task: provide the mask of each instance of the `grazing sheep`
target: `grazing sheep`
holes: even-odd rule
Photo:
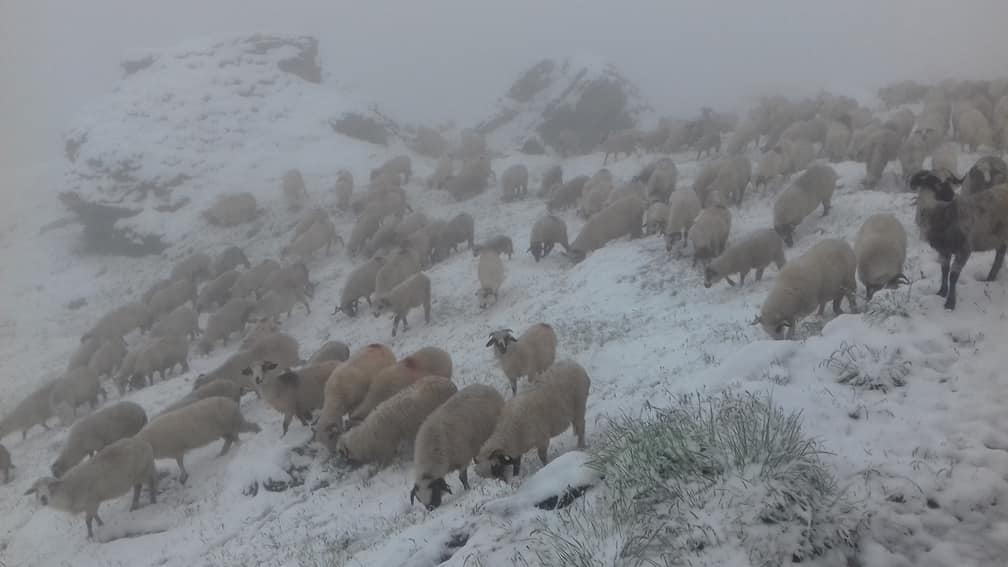
[[[350,356],[350,351],[347,344],[339,341],[327,341],[311,356],[308,362],[309,365],[319,364],[323,362],[332,361],[342,362],[348,360]]]
[[[149,443],[153,450],[153,459],[174,459],[178,465],[180,473],[179,480],[181,484],[185,484],[189,476],[183,461],[185,453],[209,444],[218,439],[224,439],[224,443],[218,457],[227,454],[233,444],[240,442],[239,434],[245,432],[257,433],[262,430],[259,426],[246,420],[241,413],[239,406],[234,400],[222,397],[210,397],[192,403],[188,405],[156,417],[137,433],[135,438]]]
[[[773,288],[764,301],[757,321],[773,339],[793,339],[797,323],[818,308],[818,316],[823,316],[826,303],[832,301],[834,314],[841,314],[840,303],[845,296],[852,311],[856,308],[855,298],[856,286],[855,278],[856,262],[854,251],[847,242],[836,239],[823,239],[801,256],[788,262],[777,276]]]
[[[266,292],[257,304],[254,312],[256,316],[276,322],[283,313],[289,319],[295,306],[299,303],[305,306],[306,310],[306,314],[311,315],[310,306],[306,297],[299,292],[286,290],[282,291],[271,290]]]
[[[374,292],[376,296],[386,293],[413,275],[421,272],[421,261],[414,250],[400,249],[390,256],[386,258],[383,264],[376,273],[375,277]]]
[[[669,219],[670,208],[667,202],[652,202],[645,213],[644,222],[646,235],[665,234],[665,228]]]
[[[227,272],[234,270],[240,266],[244,266],[247,270],[252,267],[243,250],[240,247],[231,245],[222,250],[214,259],[210,270],[212,277],[218,277]]]
[[[244,392],[243,387],[237,383],[230,380],[215,380],[199,387],[175,402],[163,408],[157,416],[159,416],[189,405],[197,401],[212,397],[224,397],[239,402],[241,397]]]
[[[912,130],[915,122],[915,117],[912,111],[907,108],[901,108],[887,118],[883,125],[885,127],[892,130],[896,133],[900,140],[905,140]]]
[[[340,302],[333,312],[341,311],[351,317],[357,316],[358,304],[360,298],[366,298],[370,307],[371,303],[371,294],[375,291],[376,275],[385,263],[385,258],[377,257],[371,259],[354,269],[348,276],[341,293]]]
[[[410,157],[406,155],[399,155],[389,159],[377,168],[371,171],[370,178],[374,180],[383,174],[390,174],[397,177],[401,175],[403,184],[408,184],[410,178],[412,174],[412,163]]]
[[[194,308],[195,307],[197,296],[197,288],[194,282],[190,280],[176,280],[175,282],[160,290],[153,295],[147,306],[152,317],[155,319],[174,310],[187,302],[191,302]]]
[[[67,365],[67,370],[80,366],[88,365],[90,361],[101,346],[107,340],[115,340],[115,338],[109,339],[104,339],[100,335],[87,334],[81,338],[79,346],[71,356]],[[118,339],[122,340],[121,335]]]
[[[292,241],[303,234],[317,222],[331,222],[329,214],[324,208],[314,208],[305,214],[295,227],[292,236]]]
[[[1008,166],[1002,158],[995,156],[985,156],[978,159],[965,175],[962,181],[964,193],[974,194],[1008,182]]]
[[[907,234],[900,221],[890,214],[877,214],[868,218],[858,231],[854,249],[857,260],[857,274],[866,290],[866,299],[871,300],[875,292],[885,287],[895,287],[901,283],[907,284],[910,280],[902,273],[907,251]]]
[[[126,344],[124,340],[120,339],[105,340],[91,358],[88,365],[100,378],[106,377],[109,378],[113,376],[127,354]]]
[[[437,261],[445,259],[451,251],[457,250],[459,244],[466,242],[471,250],[474,245],[475,225],[473,217],[467,213],[459,213],[448,222],[445,230],[440,231],[435,239],[434,246],[434,253]]]
[[[281,269],[271,272],[263,282],[262,289],[280,292],[289,292],[310,297],[314,297],[314,284],[310,281],[309,270],[307,266],[302,262],[296,262]]]
[[[958,138],[962,145],[963,151],[975,152],[982,146],[993,147],[993,132],[987,118],[978,110],[974,108],[968,108],[959,113],[957,130]]]
[[[193,390],[216,380],[231,380],[251,390],[252,386],[250,381],[241,372],[257,361],[270,360],[283,367],[293,366],[300,363],[298,342],[288,335],[281,333],[274,333],[259,339],[247,348],[241,350],[232,355],[213,371],[199,376],[194,382]]]
[[[54,384],[50,392],[49,399],[50,408],[54,412],[64,407],[71,411],[74,418],[77,414],[77,408],[84,403],[89,403],[92,410],[98,405],[98,396],[102,393],[99,376],[93,369],[85,366],[70,370]]]
[[[288,246],[282,249],[281,256],[285,257],[291,255],[296,256],[304,262],[309,261],[315,253],[324,248],[327,256],[331,253],[331,248],[334,242],[339,242],[343,244],[342,238],[336,233],[336,229],[333,223],[329,219],[322,221],[316,221],[303,233],[295,238]]]
[[[397,227],[398,223],[393,218],[385,222],[375,233],[362,248],[363,255],[370,258],[382,251],[386,251],[390,250],[398,245],[400,238],[398,235]]]
[[[931,169],[934,171],[942,170],[947,171],[954,176],[958,176],[958,152],[954,144],[948,143],[944,143],[933,151],[931,162]],[[1008,181],[1007,177],[1000,182]],[[1008,170],[1005,174],[1008,175]]]
[[[481,384],[472,384],[460,390],[435,410],[423,421],[416,435],[414,451],[415,482],[410,494],[411,505],[416,499],[430,511],[441,505],[444,493],[452,494],[444,477],[454,471],[458,471],[460,481],[465,490],[469,489],[467,470],[470,462],[477,457],[480,449],[493,432],[504,404],[504,398],[492,387]]]
[[[267,336],[281,332],[281,326],[276,320],[269,318],[256,318],[247,329],[238,349],[243,350],[250,348],[256,343]]]
[[[731,213],[723,206],[716,205],[702,209],[696,218],[689,232],[688,237],[693,246],[694,253],[693,258],[693,266],[695,266],[698,260],[706,267],[712,259],[724,253],[731,227]]]
[[[427,189],[443,189],[447,180],[452,177],[454,173],[453,168],[453,159],[446,155],[439,158],[434,170],[431,175],[427,178],[426,183]]]
[[[422,423],[430,414],[454,395],[457,391],[455,384],[449,379],[437,376],[428,376],[418,380],[412,385],[397,393],[377,406],[360,424],[341,435],[336,445],[337,453],[349,462],[386,464],[390,462],[402,443],[413,441]]]
[[[697,153],[696,160],[700,159],[703,153],[707,152],[707,157],[710,158],[715,153],[721,153],[721,137],[719,132],[715,131],[709,131],[702,135],[702,137],[697,141],[696,146]]]
[[[852,136],[851,117],[845,114],[840,120],[834,120],[829,123],[826,134],[823,150],[829,161],[834,163],[842,161],[846,159]]]
[[[750,270],[756,269],[756,281],[761,281],[764,270],[771,263],[775,263],[778,269],[782,269],[786,262],[784,251],[784,244],[780,236],[773,229],[760,229],[750,233],[728,248],[720,255],[709,263],[705,270],[705,278],[704,287],[709,288],[723,278],[732,286],[736,284],[729,275],[739,273],[739,285],[744,285],[744,280]]]
[[[11,469],[16,468],[12,462],[11,456],[7,448],[0,444],[0,468],[3,472],[4,478],[4,484],[9,484],[11,477]]]
[[[175,335],[180,336],[187,336],[191,339],[195,339],[201,332],[198,325],[198,315],[191,307],[182,305],[165,315],[152,326],[150,333],[150,337],[162,337]]]
[[[675,243],[681,240],[684,248],[687,244],[687,238],[696,218],[700,213],[702,207],[699,197],[695,191],[688,189],[674,191],[669,200],[669,215],[665,225],[665,232],[666,248],[670,253]]]
[[[65,445],[57,458],[51,466],[53,476],[59,478],[69,469],[83,460],[85,456],[92,456],[105,447],[121,439],[131,437],[141,430],[147,423],[147,415],[141,406],[132,402],[118,402],[89,415],[76,422],[69,431]]]
[[[365,396],[350,414],[348,422],[351,426],[360,422],[381,403],[425,376],[439,376],[452,379],[453,367],[450,355],[445,351],[436,347],[424,347],[395,364],[386,367],[376,374],[370,382]]]
[[[545,323],[538,323],[529,327],[519,338],[515,339],[510,329],[502,329],[490,333],[486,347],[493,347],[495,355],[511,385],[513,395],[517,393],[518,380],[523,376],[527,376],[530,384],[555,361],[557,338],[552,327]]]
[[[13,410],[0,421],[0,440],[17,430],[22,431],[22,440],[26,439],[28,431],[36,425],[41,425],[44,429],[49,430],[47,423],[48,419],[53,416],[50,400],[51,393],[57,382],[51,381],[36,389],[15,406]]]
[[[780,137],[780,141],[803,141],[812,144],[824,144],[828,130],[828,122],[820,118],[814,118],[807,120],[800,120],[793,123],[786,128],[782,133]]]
[[[666,202],[673,191],[675,191],[678,175],[678,171],[674,162],[669,158],[662,158],[656,162],[647,180],[646,197],[649,202],[657,201]]]
[[[496,305],[498,298],[499,289],[506,277],[506,272],[500,256],[495,250],[485,249],[480,252],[477,272],[480,288],[476,293],[479,298],[479,305],[482,310],[489,306],[489,299],[492,294]]]
[[[224,304],[230,298],[231,290],[241,274],[235,270],[230,270],[222,273],[212,280],[201,287],[198,293],[195,306],[198,314]]]
[[[264,283],[271,273],[281,269],[281,265],[277,262],[267,258],[249,270],[240,274],[231,289],[231,298],[247,298],[252,294],[258,294],[259,290],[263,287]]]
[[[394,314],[393,320],[392,337],[396,336],[397,328],[401,321],[404,332],[408,330],[407,315],[413,307],[423,306],[425,322],[430,325],[431,295],[431,283],[429,278],[421,273],[417,273],[385,292],[377,292],[373,308],[373,314],[376,319],[387,311]]]
[[[472,248],[473,257],[478,257],[483,250],[491,250],[500,255],[507,254],[510,260],[513,254],[513,243],[510,237],[503,235],[498,235],[488,239]]]
[[[628,234],[632,240],[642,237],[642,224],[646,203],[634,197],[627,197],[616,202],[589,218],[571,245],[568,255],[575,263],[582,261],[588,253],[600,248],[610,241]]]
[[[211,268],[212,260],[210,256],[204,253],[196,253],[189,256],[175,265],[171,271],[170,280],[177,280],[184,279],[198,282],[211,276]]]
[[[256,308],[256,303],[251,300],[237,297],[228,301],[217,311],[210,315],[202,338],[199,344],[201,350],[205,355],[212,350],[217,340],[226,342],[233,333],[240,333],[244,330],[250,316]]]
[[[153,317],[160,313],[155,313],[145,305],[135,302],[131,302],[112,310],[105,315],[88,331],[81,336],[82,342],[92,338],[104,339],[106,340],[121,339],[135,329],[147,330],[152,322]],[[154,294],[156,296],[164,290],[160,290]],[[186,282],[176,282],[184,285]],[[186,302],[184,300],[178,304]]]
[[[868,138],[860,151],[861,155],[858,159],[866,163],[866,172],[865,187],[874,188],[880,180],[886,166],[889,162],[897,159],[901,143],[898,133],[889,128],[883,127],[872,133]]]
[[[899,151],[899,161],[901,166],[902,176],[904,180],[908,180],[911,175],[923,169],[923,164],[928,151],[927,136],[926,132],[919,131],[915,131],[905,140]]]
[[[555,244],[561,244],[566,251],[570,251],[565,221],[554,215],[548,214],[536,220],[531,230],[529,251],[537,263],[551,252]]]
[[[645,186],[640,182],[631,180],[621,185],[617,188],[611,191],[607,197],[604,206],[608,206],[613,203],[625,197],[633,197],[638,199],[647,203],[646,192]]]
[[[189,344],[185,337],[172,335],[158,338],[144,347],[136,357],[134,365],[134,374],[145,380],[148,385],[153,384],[155,373],[159,374],[162,381],[166,379],[166,374],[172,371],[176,365],[181,365],[182,372],[189,372],[188,357]]]
[[[354,183],[353,175],[345,169],[342,169],[337,172],[337,178],[335,184],[334,190],[336,194],[337,206],[340,210],[346,210],[349,208],[351,199],[353,195]]]
[[[307,202],[309,198],[303,177],[300,171],[296,169],[292,169],[285,172],[282,178],[282,191],[288,210],[293,212],[301,210]]]
[[[552,166],[542,174],[540,188],[538,195],[539,198],[546,198],[556,185],[563,185],[563,174],[561,165],[557,164]]]
[[[529,172],[526,166],[521,164],[514,164],[505,169],[500,178],[500,185],[503,201],[510,201],[522,197],[527,193],[528,187]]]
[[[400,246],[413,252],[420,260],[422,269],[431,266],[434,245],[434,241],[432,233],[443,229],[443,226],[437,227],[432,224],[415,231],[411,234],[400,241]],[[448,224],[441,221],[436,221],[443,225]]]
[[[589,176],[581,175],[569,180],[550,192],[547,202],[547,208],[550,212],[567,209],[575,206],[580,201],[585,186],[589,180]]]
[[[586,446],[585,423],[586,405],[591,382],[584,368],[572,360],[557,361],[543,373],[537,383],[505,403],[502,408],[493,432],[480,449],[474,461],[476,473],[485,478],[495,478],[507,481],[520,473],[521,458],[529,449],[536,448],[541,463],[545,465],[548,461],[548,450],[551,439],[561,434],[570,426],[577,438],[577,446],[580,450]]]
[[[630,129],[614,132],[610,132],[606,134],[602,141],[602,148],[605,154],[604,157],[603,166],[606,164],[609,156],[613,155],[615,161],[619,159],[619,154],[624,153],[628,157],[632,155],[636,150],[641,135],[635,130]]]
[[[783,153],[783,149],[780,146],[776,146],[769,151],[764,153],[759,161],[753,181],[754,189],[757,189],[768,184],[777,177],[784,174],[788,167],[787,158]]]
[[[97,512],[102,502],[116,498],[134,490],[130,511],[138,508],[142,484],[148,483],[151,504],[156,502],[158,476],[151,445],[143,440],[133,437],[120,440],[100,450],[92,459],[71,469],[60,479],[44,477],[36,481],[25,494],[34,494],[39,504],[74,514],[84,512],[88,538],[93,538],[92,521],[97,521],[99,526],[104,525]]]
[[[404,239],[428,225],[430,221],[426,214],[419,211],[415,211],[405,216],[402,220],[395,225],[395,234],[400,239]]]
[[[248,192],[219,195],[212,206],[203,213],[204,218],[212,225],[224,227],[230,227],[253,221],[258,215],[257,203],[255,197]]]
[[[834,169],[830,165],[818,164],[809,168],[796,179],[775,201],[773,211],[773,218],[774,228],[789,247],[794,245],[793,235],[796,227],[818,206],[822,204],[824,217],[828,214],[831,206],[832,195],[836,185],[837,175]]]
[[[693,184],[692,188],[701,203],[705,203],[710,190],[710,188],[719,174],[722,160],[715,160],[704,165],[695,178]]]
[[[293,417],[297,417],[303,426],[309,426],[314,411],[322,408],[326,383],[335,368],[341,363],[337,361],[329,361],[318,364],[305,366],[295,370],[288,368],[278,373],[271,373],[279,367],[271,361],[263,361],[246,370],[250,373],[258,391],[265,402],[283,415],[282,436],[286,435]]]
[[[385,368],[396,364],[395,356],[389,348],[380,344],[370,344],[356,352],[346,361],[333,370],[325,385],[323,407],[315,426],[315,438],[321,441],[331,451],[335,452],[337,440],[344,429],[344,417],[352,413],[365,398],[373,379]]]
[[[708,206],[709,195],[718,195],[723,204],[741,204],[745,190],[751,178],[751,163],[747,156],[732,156],[721,160],[717,176],[708,188],[706,195],[708,200],[701,199],[702,206]]]
[[[946,297],[945,308],[953,311],[956,306],[956,286],[961,272],[973,252],[996,251],[994,260],[986,281],[994,281],[1003,264],[1008,244],[1008,185],[1000,185],[975,193],[963,192],[956,196],[951,181],[932,172],[925,171],[916,173],[911,179],[910,187],[918,192],[916,220],[922,236],[939,254],[941,259],[942,281],[938,296]]]
[[[609,196],[613,189],[613,181],[612,176],[608,169],[602,169],[592,176],[583,188],[577,211],[580,216],[588,218],[595,214],[603,209]]]
[[[347,251],[351,257],[362,251],[365,244],[379,229],[382,218],[378,213],[366,213],[359,217],[354,225],[349,239],[346,244]]]

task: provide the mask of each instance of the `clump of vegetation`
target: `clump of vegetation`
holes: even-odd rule
[[[857,388],[887,392],[894,387],[903,387],[906,383],[906,378],[910,372],[911,363],[903,358],[901,349],[887,346],[873,347],[868,345],[844,342],[829,357],[820,363],[820,367],[826,367],[835,373],[837,382],[850,385]]]
[[[512,85],[507,94],[513,100],[524,103],[529,101],[537,94],[550,85],[550,76],[556,67],[555,62],[549,59],[544,59],[527,71]]]
[[[544,120],[537,129],[544,143],[567,155],[591,152],[609,132],[627,129],[635,127],[635,121],[629,111],[627,97],[622,85],[618,82],[607,78],[600,78],[586,84],[574,106],[566,104],[544,111]]]

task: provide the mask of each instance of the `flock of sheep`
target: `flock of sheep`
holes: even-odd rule
[[[280,257],[252,264],[239,246],[229,246],[213,257],[198,252],[177,263],[167,278],[152,285],[139,299],[110,311],[85,332],[62,377],[33,391],[0,422],[0,437],[47,423],[54,415],[73,425],[48,477],[37,480],[29,491],[43,505],[85,515],[89,537],[101,503],[132,491],[135,508],[145,483],[154,503],[159,479],[154,460],[175,459],[183,485],[187,480],[184,455],[222,438],[221,454],[259,426],[244,419],[238,404],[243,394],[250,391],[283,416],[283,435],[294,419],[313,430],[313,439],[347,462],[389,464],[403,444],[413,444],[416,475],[410,496],[433,510],[452,492],[445,476],[455,471],[466,489],[470,462],[482,477],[509,479],[519,473],[522,456],[534,447],[544,464],[551,439],[571,427],[583,448],[590,378],[578,362],[556,359],[557,336],[550,324],[536,323],[517,336],[509,328],[491,332],[486,346],[492,349],[513,392],[508,401],[490,385],[455,386],[451,356],[439,347],[426,347],[398,359],[388,346],[370,343],[355,350],[338,341],[327,342],[305,361],[298,341],[281,331],[283,317],[302,304],[307,312],[316,296],[308,265],[343,241],[330,210],[318,208],[301,213],[310,200],[301,173],[293,169],[282,177],[282,195],[290,210],[302,215]],[[757,320],[772,338],[793,338],[798,321],[832,302],[836,314],[845,297],[853,310],[859,278],[869,300],[877,290],[905,283],[906,229],[893,215],[875,214],[858,230],[853,247],[842,239],[822,239],[803,255],[787,260],[784,249],[793,246],[797,227],[820,206],[827,216],[838,177],[830,162],[854,159],[866,164],[865,186],[876,187],[888,162],[899,161],[905,183],[918,192],[916,219],[923,237],[941,254],[945,307],[955,309],[957,277],[972,252],[997,251],[988,279],[996,279],[1008,244],[1008,166],[997,156],[982,157],[960,179],[956,144],[994,149],[1008,137],[1008,81],[943,83],[923,89],[881,90],[887,104],[923,103],[920,114],[903,107],[880,119],[851,99],[826,94],[798,101],[776,96],[762,100],[734,129],[721,153],[724,123],[708,112],[694,121],[662,120],[653,132],[616,131],[603,140],[604,160],[643,149],[670,153],[688,148],[711,155],[689,188],[678,186],[678,169],[671,156],[658,159],[621,184],[607,168],[565,180],[559,164],[542,172],[538,196],[547,207],[531,228],[527,250],[537,263],[559,245],[574,264],[617,238],[663,235],[668,252],[692,249],[693,264],[701,263],[707,288],[722,280],[740,286],[752,270],[759,281],[770,263],[779,269]],[[476,298],[481,309],[496,303],[515,246],[510,236],[495,235],[477,244],[474,218],[466,213],[439,220],[411,207],[406,189],[413,175],[412,159],[401,154],[374,169],[365,191],[356,191],[352,174],[340,170],[335,186],[336,208],[355,219],[344,247],[357,264],[345,280],[333,313],[356,318],[364,298],[374,316],[392,315],[392,336],[408,330],[408,313],[422,307],[430,324],[432,288],[429,270],[465,244],[478,259]],[[178,366],[187,373],[191,346],[207,354],[236,334],[244,337],[224,363],[197,378],[192,392],[152,415],[128,400],[99,407],[105,379],[113,382],[121,395],[164,379]],[[484,139],[467,131],[455,150],[441,158],[424,185],[462,200],[484,192],[496,177]],[[744,207],[746,191],[778,186],[787,183],[775,196],[772,225],[738,237],[732,235],[732,207]],[[254,196],[224,195],[203,215],[212,224],[233,225],[257,213]],[[526,166],[515,163],[497,178],[503,203],[527,197],[530,175]],[[572,208],[585,222],[571,242],[561,211]],[[0,466],[9,480],[11,457],[0,444]],[[762,143],[762,153],[754,164],[745,152]],[[86,403],[95,411],[75,421],[79,407]],[[530,386],[519,391],[519,378],[527,376]]]

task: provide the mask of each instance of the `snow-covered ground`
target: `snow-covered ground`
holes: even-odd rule
[[[777,274],[772,267],[762,281],[707,289],[688,255],[668,254],[660,238],[615,241],[574,267],[556,252],[538,264],[525,252],[530,226],[545,208],[537,198],[502,205],[495,189],[462,204],[423,188],[423,180],[435,163],[413,155],[416,177],[406,188],[413,208],[444,219],[464,210],[476,218],[477,240],[504,233],[516,242],[499,304],[483,312],[476,306],[476,261],[464,250],[429,270],[435,297],[430,327],[414,311],[409,332],[390,338],[390,320],[329,314],[353,262],[341,250],[311,262],[311,274],[318,285],[310,316],[298,307],[283,329],[299,340],[304,358],[328,339],[344,340],[354,347],[381,340],[401,356],[430,344],[452,353],[456,384],[487,383],[507,392],[507,383],[484,344],[489,330],[548,321],[559,333],[558,358],[573,358],[586,368],[593,382],[588,404],[588,448],[601,444],[608,419],[672,404],[679,393],[733,390],[767,394],[787,411],[801,411],[805,433],[817,440],[846,497],[866,519],[855,566],[1001,566],[1008,555],[1008,354],[1001,350],[1008,327],[1008,278],[982,283],[993,254],[975,254],[960,281],[958,310],[947,313],[936,295],[939,268],[931,251],[917,236],[909,193],[862,190],[863,164],[837,163],[842,184],[829,217],[811,216],[798,230],[790,259],[826,236],[852,240],[860,224],[873,213],[896,214],[911,234],[907,270],[912,287],[879,293],[861,313],[807,321],[797,341],[770,341],[752,321]],[[585,475],[580,454],[551,464],[549,474],[529,480],[542,466],[528,457],[522,475],[510,484],[470,477],[473,489],[464,493],[453,475],[447,479],[455,492],[433,513],[409,504],[413,470],[409,454],[384,469],[348,469],[307,443],[310,431],[297,425],[281,439],[280,417],[253,396],[244,397],[243,413],[264,427],[223,458],[215,444],[187,455],[188,484],[179,486],[174,462],[160,462],[164,478],[157,503],[129,513],[127,497],[103,504],[97,543],[86,541],[83,519],[40,507],[23,492],[45,474],[66,436],[66,428],[34,429],[23,442],[16,433],[3,439],[17,466],[12,483],[0,486],[0,564],[8,566],[123,566],[538,565],[535,530],[555,523],[558,513],[529,506],[558,482]],[[334,171],[344,166],[365,180],[368,169],[403,148],[383,149],[336,136],[328,157],[301,155],[296,146],[256,154],[256,168],[224,146],[212,159],[225,164],[228,184],[254,192],[265,212],[254,227],[210,228],[198,219],[198,207],[185,207],[165,222],[174,244],[163,257],[134,259],[75,256],[71,251],[80,229],[71,226],[39,234],[39,228],[57,218],[55,190],[44,184],[26,184],[12,222],[1,229],[0,360],[4,361],[2,416],[36,384],[62,369],[82,332],[103,312],[135,297],[191,250],[215,251],[240,243],[253,261],[277,257],[297,219],[283,207],[278,183],[262,174],[300,164],[313,200],[328,205]],[[190,390],[194,377],[214,367],[237,346],[234,342],[207,357],[191,356],[192,371],[126,396],[153,413]],[[733,237],[771,224],[772,191],[749,195],[741,208],[733,208]],[[749,565],[745,552],[727,533],[717,535],[724,545],[695,551],[693,565]],[[493,162],[496,172],[520,161],[532,171],[532,195],[552,158],[512,154]],[[595,172],[603,160],[599,154],[562,161],[565,178]],[[633,156],[609,166],[617,178],[627,179],[654,156]],[[838,376],[851,367],[880,387],[873,389],[838,383]],[[679,154],[680,186],[689,186],[702,164]],[[304,482],[279,493],[264,489],[263,482],[288,480],[293,469]],[[551,444],[552,457],[574,449],[574,436],[567,432]],[[584,223],[572,213],[563,213],[572,237]],[[337,217],[340,233],[348,236],[353,219]],[[76,311],[66,306],[79,297],[88,303]],[[831,565],[835,557],[806,563]]]

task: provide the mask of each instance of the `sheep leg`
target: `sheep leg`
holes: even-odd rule
[[[1005,255],[1008,250],[1008,246],[1003,245],[996,250],[995,258],[990,271],[987,277],[987,282],[995,281],[998,274],[1004,262]]]
[[[940,260],[941,262],[941,286],[937,293],[940,297],[946,297],[948,293],[948,282],[950,273],[951,255],[942,255]]]
[[[183,456],[176,457],[176,461],[180,471],[180,475],[179,478],[180,484],[185,484],[187,480],[189,475],[184,466]]]
[[[521,456],[517,456],[519,457],[514,458],[512,462],[512,470],[513,476],[518,476],[520,472],[521,462]]]
[[[87,539],[94,539],[93,533],[92,522],[98,516],[88,513],[85,520],[87,529]]]
[[[306,314],[310,315],[311,313],[310,307],[308,302],[306,298],[302,297],[302,302],[306,309]]]
[[[573,429],[578,441],[577,444],[577,448],[582,449],[586,448],[586,434],[585,417],[583,411],[578,411],[572,424]]]
[[[468,482],[467,470],[468,466],[463,466],[459,471],[459,479],[465,490],[469,490],[470,486]]]
[[[130,511],[133,511],[139,508],[139,501],[142,488],[142,484],[135,484],[133,488],[133,496],[130,508]]]
[[[962,270],[966,264],[970,256],[970,252],[966,251],[956,254],[955,260],[951,267],[948,279],[948,293],[944,307],[949,310],[954,310],[956,306],[956,288],[959,277]]]
[[[817,316],[822,317],[824,316],[825,307],[826,303],[824,302],[819,304],[817,312]]]
[[[294,415],[289,413],[284,415],[282,427],[282,433],[281,437],[285,436],[287,433],[291,422]]]
[[[744,281],[749,272],[749,270],[744,270],[746,271],[740,272],[739,285],[740,287],[744,285]]]
[[[823,206],[823,211],[822,216],[824,217],[828,215],[831,208],[831,201],[829,200],[824,200],[822,204]]]
[[[765,267],[760,267],[762,268],[757,268],[755,276],[756,281],[758,282],[762,280],[763,273],[765,269]]]
[[[843,295],[841,295],[832,300],[832,309],[835,315],[839,315],[843,313],[841,309],[841,302],[843,298]]]
[[[229,451],[237,439],[233,436],[225,436],[224,439],[225,441],[218,456],[218,457],[226,455]]]
[[[548,453],[549,443],[548,441],[543,445],[539,446],[537,449],[537,454],[540,461],[545,466],[548,462]]]

